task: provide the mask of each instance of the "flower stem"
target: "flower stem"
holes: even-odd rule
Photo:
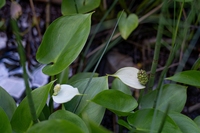
[[[28,76],[26,70],[26,60],[25,56],[26,57],[24,48],[22,44],[21,39],[19,32],[19,29],[17,25],[17,21],[13,19],[10,20],[13,32],[16,38],[16,41],[18,45],[17,49],[20,57],[20,63],[22,67],[23,71],[23,76],[26,89],[26,94],[27,98],[30,111],[32,119],[34,124],[38,122],[38,121],[35,108],[31,93],[31,90],[29,85]]]
[[[165,0],[162,6],[161,10],[160,19],[159,17],[159,22],[158,31],[156,39],[155,51],[152,64],[151,69],[149,80],[147,88],[147,90],[149,90],[153,88],[155,76],[156,70],[158,63],[158,62],[160,51],[162,36],[164,26],[163,24],[164,18],[163,13],[164,15],[167,10],[167,5],[169,5],[165,2],[167,1]]]

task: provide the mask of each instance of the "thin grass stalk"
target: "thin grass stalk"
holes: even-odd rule
[[[100,21],[96,28],[95,27],[94,33],[88,43],[84,52],[84,56],[86,56],[91,45],[93,41],[96,34],[103,22],[109,14],[114,7],[118,1],[119,0],[115,0],[110,7],[106,12],[103,17]]]
[[[96,34],[98,31],[103,22],[109,14],[114,7],[118,1],[119,0],[115,0],[110,7],[106,12],[103,17],[100,21],[96,28],[95,27],[94,33],[91,37],[87,45],[83,55],[83,59],[81,59],[80,64],[78,70],[79,73],[81,71],[81,67],[83,66],[84,59],[86,56],[91,45],[93,41],[95,36],[96,36]]]
[[[163,13],[164,15],[167,9],[167,5],[168,5],[166,1],[167,0],[164,0],[161,10],[160,19],[159,17],[159,22],[158,31],[156,39],[155,51],[152,64],[151,69],[149,80],[147,87],[147,91],[153,88],[155,77],[156,70],[158,63],[158,62],[160,51],[162,36],[164,26],[163,23],[164,18]]]
[[[176,73],[182,71],[184,66],[185,66],[186,63],[191,53],[197,42],[199,37],[200,37],[200,29],[199,27],[195,34],[193,38],[185,52],[181,61],[176,71]]]
[[[84,72],[86,72],[90,70],[98,60],[103,50],[104,49],[100,49],[99,52],[98,50],[96,54],[92,56],[90,61],[83,71]],[[114,40],[114,41],[110,43],[106,51],[106,52],[111,49],[111,48],[117,44],[122,41],[122,37],[120,36],[118,37]]]
[[[83,94],[85,94],[85,92],[89,86],[90,82],[91,84],[92,78],[93,77],[95,72],[96,72],[97,67],[99,66],[100,62],[102,59],[107,49],[109,44],[110,44],[111,40],[113,37],[119,22],[119,20],[120,20],[123,13],[122,11],[121,15],[120,15],[118,20],[116,24],[110,37],[104,48],[102,53],[99,59],[98,60],[97,64],[95,66],[95,68],[94,68],[92,73],[89,79],[89,81],[88,81],[86,86],[84,90],[83,89]],[[76,106],[74,110],[75,113],[77,109],[80,104],[81,100],[82,100],[83,96],[81,96],[80,100],[79,100],[77,105]]]
[[[170,52],[170,54],[168,58],[167,62],[163,71],[162,72],[160,77],[159,80],[157,87],[158,89],[158,91],[161,86],[162,82],[164,79],[165,74],[167,73],[168,69],[172,62],[174,58],[174,56],[177,51],[180,47],[180,44],[175,44],[176,36],[177,38],[178,29],[180,21],[181,16],[183,9],[184,3],[182,3],[181,6],[181,10],[180,10],[178,19],[175,32],[173,36],[172,45],[173,48],[172,49]]]
[[[13,19],[10,20],[13,32],[16,38],[17,45],[18,45],[17,49],[20,57],[20,63],[22,67],[23,71],[23,77],[26,89],[26,94],[27,98],[30,111],[32,119],[32,120],[34,124],[38,122],[38,121],[35,108],[31,92],[31,88],[30,88],[28,79],[29,79],[28,75],[26,71],[26,57],[24,48],[22,44],[21,39],[19,32],[19,29],[17,25],[17,21]]]
[[[163,88],[163,81],[164,77],[168,70],[168,69],[174,58],[174,56],[176,52],[180,47],[180,45],[179,44],[175,44],[175,40],[173,40],[172,43],[173,48],[172,49],[170,52],[170,54],[168,58],[167,62],[163,71],[162,72],[160,77],[159,80],[157,87],[158,93],[157,91],[156,99],[154,103],[154,107],[155,109],[154,113],[151,127],[151,131],[150,133],[154,132],[153,131],[154,125],[156,121],[155,120],[157,113],[157,108],[158,102],[160,98]],[[180,17],[182,13],[183,9],[184,3],[181,4],[181,9],[179,13],[178,21],[177,23],[175,32],[173,36],[173,39],[177,39],[175,37],[177,36],[179,24],[180,22]],[[158,129],[161,130],[163,129]]]
[[[198,28],[198,29],[194,35],[193,38],[190,43],[188,47],[183,55],[182,59],[179,64],[178,68],[176,69],[176,73],[182,71],[184,66],[185,66],[185,64],[189,57],[194,47],[197,42],[199,37],[200,37],[200,28]],[[184,29],[184,37],[182,38],[186,38],[188,30],[189,30],[189,26],[191,25],[189,25],[195,17],[195,14],[198,12],[195,12],[194,5],[192,5],[192,9],[189,15],[188,16],[187,20],[185,22],[184,27],[187,27],[187,29]]]

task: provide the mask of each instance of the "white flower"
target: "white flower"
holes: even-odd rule
[[[57,84],[56,86],[55,84],[54,90],[54,94],[52,96],[53,100],[57,103],[64,103],[69,101],[74,97],[77,95],[81,95],[80,94],[78,90],[78,89],[66,84],[60,85],[61,84]]]
[[[114,74],[109,76],[117,77],[125,84],[133,88],[137,89],[141,89],[145,88],[145,86],[141,84],[138,78],[138,74],[139,70],[137,68],[131,67],[125,67],[120,69]]]

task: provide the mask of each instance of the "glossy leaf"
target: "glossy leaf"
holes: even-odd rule
[[[87,115],[89,118],[97,123],[100,123],[103,117],[105,112],[105,108],[92,102],[89,101],[100,92],[108,89],[108,77],[106,76],[102,77],[93,77],[89,85],[86,89],[87,83],[88,85],[89,78],[83,79],[70,83],[73,86],[79,89],[80,94],[82,94],[84,95],[75,97],[70,101],[64,104],[66,109],[79,115],[80,117],[83,113],[83,115]],[[86,90],[85,92],[83,92],[85,88]],[[82,100],[81,98],[82,96]]]
[[[0,108],[0,132],[3,133],[12,133],[12,131],[9,119],[7,115],[1,107]]]
[[[124,12],[119,12],[118,17],[120,17],[120,14],[121,16],[118,26],[119,26],[119,30],[121,34],[122,38],[124,38],[126,40],[129,36],[137,27],[139,23],[138,18],[139,17],[135,14],[129,14],[128,18],[127,16],[128,15]],[[122,13],[122,16],[121,14]]]
[[[124,92],[125,94],[132,95],[132,93],[129,87],[123,83],[120,79],[117,78],[116,77],[112,83],[112,87],[110,88],[114,89]]]
[[[49,119],[51,120],[52,119],[61,119],[69,121],[75,124],[76,125],[78,125],[80,129],[86,133],[89,133],[89,131],[84,121],[78,116],[77,115],[66,110],[59,110],[50,115]]]
[[[200,71],[194,70],[187,70],[189,71],[185,71],[178,73],[171,77],[166,78],[166,79],[181,83],[193,86],[200,87],[200,81],[199,83],[200,79]]]
[[[137,106],[138,105],[136,100],[131,96],[124,93],[118,90],[111,89],[109,90],[105,90],[96,95],[92,100],[94,102],[110,110],[120,116],[125,116],[127,115],[134,110]]]
[[[75,0],[77,1],[73,0],[64,0],[62,1],[61,10],[63,15],[71,15],[81,13],[86,13],[93,10],[99,6],[100,4],[100,0]]]
[[[2,8],[5,4],[5,0],[0,0],[0,8]]]
[[[57,19],[49,26],[44,35],[43,38],[42,42],[38,50],[36,55],[36,59],[41,63],[43,64],[47,64],[48,65],[43,68],[43,72],[48,75],[54,75],[59,73],[69,66],[77,57],[83,48],[88,37],[90,31],[91,19],[91,15],[93,14],[89,13],[91,14],[80,14],[72,16],[63,16]]]
[[[54,120],[43,121],[37,124],[36,124],[30,128],[29,129],[26,133],[84,133],[79,127],[79,125],[77,125],[69,121],[65,120],[58,120],[52,119]]]
[[[0,106],[4,111],[7,115],[10,121],[11,119],[13,115],[13,114],[17,107],[15,102],[13,98],[1,87],[0,88]]]
[[[30,127],[32,123],[32,119],[29,108],[27,97],[25,97],[18,107],[14,113],[12,118],[11,121],[12,129],[16,132],[24,132]],[[50,89],[54,82],[50,82],[50,83],[46,85],[36,89],[31,92],[36,111],[37,116],[39,116],[42,110],[46,103]]]
[[[187,87],[175,84],[167,84],[163,86],[163,89],[161,95],[159,100],[158,98],[158,102],[157,109],[158,109],[164,112],[165,112],[168,105],[169,105],[169,110],[174,111],[181,112],[183,109],[186,102],[187,96],[186,89]],[[140,104],[140,106],[142,109],[147,108],[153,108],[155,99],[158,91],[156,90],[155,90],[151,92],[142,97]]]
[[[158,132],[161,125],[163,121],[164,120],[165,120],[164,127],[163,125],[162,133],[182,133],[179,128],[173,120],[168,116],[167,115],[165,119],[163,119],[165,116],[165,114],[164,113],[158,110],[157,111],[155,119],[155,123],[154,124],[152,124],[154,112],[156,110],[152,109],[142,109],[144,110],[139,110],[129,116],[128,117],[127,119],[129,124],[135,128],[135,132],[133,133],[156,133]],[[153,125],[153,129],[151,129],[152,125]]]
[[[179,127],[182,132],[183,133],[200,133],[200,129],[194,121],[193,121],[188,117],[180,113],[174,112],[170,112],[169,115],[175,122]]]

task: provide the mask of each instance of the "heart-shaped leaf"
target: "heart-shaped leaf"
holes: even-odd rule
[[[80,14],[72,16],[63,16],[55,20],[48,28],[45,33],[41,44],[37,52],[36,57],[36,59],[41,63],[46,64],[48,65],[43,68],[43,72],[48,75],[54,75],[59,73],[70,65],[77,57],[81,51],[84,46],[90,31],[91,23],[91,17],[92,13],[88,13],[90,14]]]
[[[119,26],[119,30],[121,34],[121,36],[125,39],[127,39],[132,32],[133,31],[135,30],[138,25],[139,21],[138,22],[138,18],[136,14],[129,14],[128,18],[127,15],[125,12],[119,12],[118,16],[119,18],[121,14],[121,18],[120,18],[118,26]]]
[[[77,1],[73,0],[63,0],[62,3],[61,8],[63,16],[64,15],[71,15],[81,13],[86,13],[93,10],[93,9],[97,8],[100,4],[100,0],[75,0]]]
[[[162,111],[166,111],[168,105],[169,105],[169,109],[170,111],[174,111],[181,112],[185,105],[187,96],[186,87],[184,86],[179,85],[175,84],[167,84],[163,86],[163,88],[162,92],[160,96],[160,99],[158,99],[157,108]],[[159,91],[155,90],[151,92],[142,97],[140,104],[140,106],[142,109],[147,108],[153,108],[155,100],[156,100],[156,96],[158,92]]]
[[[118,90],[112,89],[108,90],[105,90],[96,95],[92,100],[94,102],[110,110],[120,116],[125,116],[127,115],[134,110],[137,106],[138,105],[136,100],[131,96],[124,93]]]
[[[156,117],[152,117],[154,116],[154,109],[141,109],[143,110],[139,110],[134,113],[130,115],[129,115],[127,119],[129,124],[135,128],[135,132],[133,133],[158,133],[160,127],[163,122],[163,120],[165,121],[162,129],[162,133],[182,133],[179,128],[173,120],[167,115],[166,117],[166,114],[158,110],[157,109]],[[154,122],[152,125],[152,121],[154,120]]]

